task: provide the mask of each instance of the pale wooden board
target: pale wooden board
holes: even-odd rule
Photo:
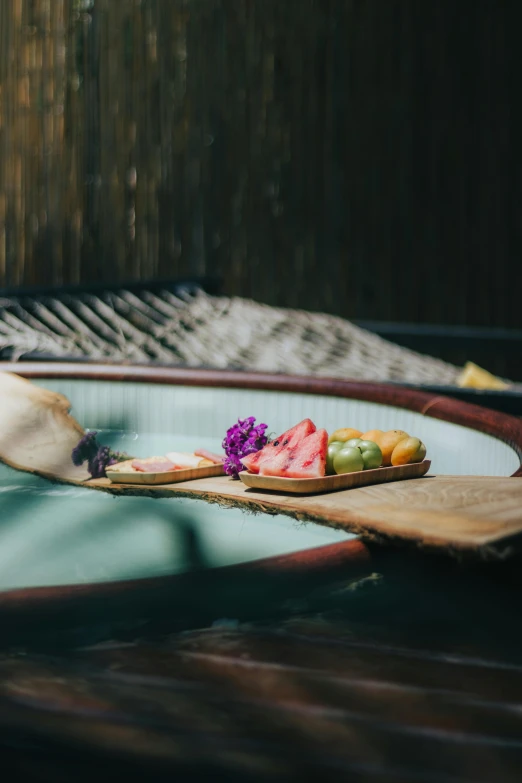
[[[281,513],[303,521],[310,520],[356,533],[367,539],[375,538],[409,542],[419,546],[474,553],[482,558],[506,557],[522,547],[522,479],[505,477],[461,476],[432,476],[350,489],[319,495],[292,495],[251,489],[239,482],[224,476],[187,482],[172,486],[146,487],[111,485],[107,479],[87,481],[84,486],[117,494],[135,494],[156,497],[199,497],[209,502],[273,514]]]
[[[270,490],[286,494],[318,494],[345,489],[419,477],[427,473],[432,463],[429,459],[422,462],[413,464],[358,471],[343,474],[314,478],[304,478],[300,479],[266,476],[242,471],[239,475],[242,482],[247,486],[255,489]]]
[[[109,480],[114,484],[122,484],[145,485],[150,486],[172,484],[191,480],[224,475],[223,465],[218,464],[196,468],[189,468],[157,473],[106,471]]]

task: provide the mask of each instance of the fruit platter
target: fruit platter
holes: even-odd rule
[[[425,475],[432,463],[426,459],[426,447],[419,438],[413,437],[403,430],[392,430],[385,432],[375,429],[365,432],[352,428],[337,429],[329,436],[325,429],[318,429],[310,419],[306,418],[282,434],[268,441],[261,449],[240,457],[240,462],[245,469],[238,472],[238,476],[246,486],[259,489],[300,494],[314,494],[421,476]]]
[[[120,461],[108,466],[105,470],[106,477],[113,483],[119,483],[153,485],[169,483],[175,483],[195,479],[223,475],[223,458],[201,449],[192,453],[186,452],[169,452],[164,456],[155,456],[142,459],[131,459]]]
[[[257,424],[254,416],[239,420],[228,429],[222,443],[224,454],[216,454],[205,449],[197,449],[193,452],[170,451],[164,455],[139,458],[111,451],[107,446],[100,446],[93,431],[85,434],[73,451],[72,460],[77,466],[86,462],[92,478],[106,477],[112,484],[160,486],[227,474],[232,479],[240,479],[246,487],[292,494],[314,494],[424,476],[432,463],[426,459],[426,448],[420,439],[398,429],[385,432],[375,429],[363,432],[354,428],[339,428],[329,435],[326,429],[317,427],[310,418],[305,418],[279,435],[267,436],[267,424]]]
[[[90,477],[94,479],[106,477],[111,483],[153,485],[175,483],[200,478],[223,475],[223,467],[224,457],[202,448],[193,452],[169,451],[165,455],[145,457],[131,457],[123,452],[117,452],[98,442],[96,430],[84,434],[71,453],[72,462],[76,468],[86,464]]]

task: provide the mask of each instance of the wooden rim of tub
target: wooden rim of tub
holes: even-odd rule
[[[497,438],[512,447],[521,462],[513,477],[522,477],[522,419],[444,396],[387,383],[362,382],[337,379],[222,370],[76,363],[70,362],[0,362],[0,371],[9,371],[28,379],[56,379],[127,382],[261,390],[320,395],[362,400],[406,409],[441,420],[471,428]],[[66,623],[85,612],[111,610],[120,618],[127,616],[129,601],[136,613],[155,612],[159,604],[165,609],[165,600],[171,600],[173,590],[192,590],[197,583],[212,591],[221,584],[229,586],[231,580],[238,583],[246,579],[265,580],[274,576],[297,581],[306,573],[307,578],[322,578],[342,574],[344,579],[357,577],[372,571],[374,561],[372,548],[355,539],[349,541],[231,566],[209,569],[208,573],[192,572],[171,576],[93,584],[17,589],[0,593],[0,617],[10,625],[44,617]]]

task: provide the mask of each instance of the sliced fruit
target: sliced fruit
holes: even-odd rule
[[[328,441],[328,435],[326,429],[319,429],[304,438],[292,447],[286,447],[272,458],[265,459],[261,462],[259,471],[260,475],[290,478],[317,478],[325,476]]]
[[[149,457],[151,458],[139,459],[134,459],[131,464],[133,469],[139,472],[156,473],[178,470],[177,466],[170,460],[163,457]]]
[[[132,466],[133,458],[127,460],[118,462],[107,466],[107,470],[113,473],[116,472],[135,472]]]
[[[267,459],[271,459],[286,448],[290,448],[298,443],[298,442],[316,431],[316,425],[308,418],[303,420],[263,447],[263,449],[241,458],[242,463],[246,469],[253,473],[259,473],[261,463]]]
[[[202,449],[196,449],[194,452],[195,455],[211,463],[218,464],[223,463],[225,459],[225,455],[219,455],[205,449],[201,448]]]
[[[194,468],[199,467],[203,458],[192,453],[178,452],[167,452],[166,457],[178,467],[181,468]]]
[[[391,465],[396,466],[415,463],[423,461],[426,455],[426,447],[419,438],[413,437],[408,437],[408,438],[401,440],[394,449],[391,458]]]

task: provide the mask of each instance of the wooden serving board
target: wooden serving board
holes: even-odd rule
[[[352,488],[424,476],[429,471],[431,460],[424,460],[423,462],[399,466],[385,467],[317,478],[310,478],[300,479],[265,476],[244,471],[240,472],[239,477],[246,486],[262,490],[274,491],[293,494],[318,494]]]
[[[384,540],[408,543],[421,547],[442,549],[449,553],[457,552],[471,554],[484,559],[500,559],[514,554],[522,549],[522,482],[521,478],[475,476],[429,476],[348,489],[317,495],[299,495],[251,488],[226,476],[196,480],[161,486],[115,485],[104,479],[86,481],[84,486],[118,495],[131,494],[154,497],[197,497],[212,503],[271,514],[285,514],[301,522],[313,521],[360,535],[364,539]]]
[[[181,469],[156,473],[112,471],[106,470],[107,477],[112,484],[128,484],[148,486],[173,484],[185,481],[224,475],[223,465],[218,464],[201,467]]]

